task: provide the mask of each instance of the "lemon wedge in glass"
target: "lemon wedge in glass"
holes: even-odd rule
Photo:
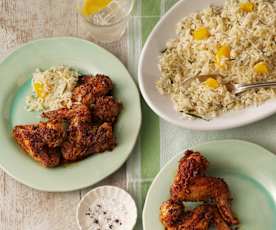
[[[82,15],[86,17],[99,12],[108,6],[112,1],[113,0],[84,0],[83,3],[81,10]]]

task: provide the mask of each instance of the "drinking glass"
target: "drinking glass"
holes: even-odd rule
[[[105,42],[110,42],[115,41],[121,38],[125,31],[128,23],[129,17],[133,8],[135,4],[135,0],[112,0],[107,6],[100,11],[94,14],[87,16],[82,15],[82,16],[88,24],[88,29],[94,39],[98,41]],[[79,0],[78,9],[81,9],[83,5],[84,0]]]

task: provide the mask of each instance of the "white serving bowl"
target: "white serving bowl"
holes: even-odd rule
[[[185,16],[193,12],[198,11],[209,6],[210,4],[223,5],[224,0],[182,0],[175,4],[159,22],[154,29],[146,42],[140,57],[138,76],[139,84],[141,92],[145,100],[152,110],[159,116],[170,123],[186,128],[197,130],[222,130],[241,126],[252,123],[265,118],[275,113],[276,111],[276,100],[270,100],[259,106],[258,107],[252,106],[245,109],[226,113],[219,117],[215,118],[210,121],[206,121],[198,119],[196,120],[190,120],[183,117],[181,113],[175,111],[173,104],[169,97],[165,95],[161,95],[156,88],[155,83],[160,77],[160,72],[158,68],[158,60],[162,50],[164,49],[168,40],[172,38],[176,37],[176,24]]]

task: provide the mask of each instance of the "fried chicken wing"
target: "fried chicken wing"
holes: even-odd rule
[[[205,175],[208,166],[208,162],[207,159],[198,152],[194,152],[190,150],[188,150],[184,153],[184,157],[180,160],[176,177],[175,176],[174,182],[171,188],[171,193],[174,198],[174,194],[177,194],[187,190],[191,179],[196,176]]]
[[[13,136],[22,149],[26,151],[32,158],[40,163],[46,167],[54,167],[60,164],[60,155],[57,148],[63,141],[65,137],[65,127],[63,122],[55,120],[53,121],[45,122],[41,122],[35,125],[27,125],[15,126],[12,132]]]
[[[117,145],[115,136],[113,132],[113,128],[111,123],[108,123],[106,122],[104,123],[98,127],[95,135],[93,138],[93,143],[90,147],[89,145],[88,154],[100,153],[105,151],[109,151],[113,150],[116,146]]]
[[[68,137],[66,141],[62,144],[61,150],[63,158],[67,161],[76,161],[84,158],[88,155],[87,151],[90,145],[91,147],[92,143],[93,137],[94,136],[96,132],[96,128],[91,125],[93,124],[85,122],[79,117],[75,117],[70,120],[70,123],[67,131],[68,135]]]
[[[92,110],[93,115],[95,115],[95,118],[101,121],[107,122],[111,122],[112,123],[116,121],[119,114],[121,110],[122,106],[122,104],[118,102],[111,96],[104,96],[96,98],[96,100]]]
[[[91,145],[93,132],[94,129],[91,123],[91,114],[87,106],[83,105],[76,105],[71,109],[62,114],[66,117],[68,124],[66,141],[62,144],[61,148],[61,152],[64,160],[68,162],[69,161],[76,161],[85,158],[87,155],[88,146]]]
[[[94,95],[98,96],[102,96],[106,95],[112,90],[113,86],[112,80],[107,76],[102,74],[97,74],[95,77],[87,75],[80,78],[80,80],[82,83],[83,84],[90,84],[92,87],[93,85],[93,91]]]
[[[163,224],[167,230],[207,230],[212,223],[214,214],[214,210],[212,206],[208,205],[201,205],[190,211],[186,212],[184,210],[184,205],[178,201],[174,201],[170,199],[162,204],[160,210],[160,219]]]
[[[183,230],[208,229],[211,224],[215,224],[217,230],[232,230],[225,222],[218,211],[216,206],[214,205],[205,204],[201,205],[194,209],[190,211],[186,211],[182,202],[170,199],[164,202],[163,202],[160,208],[160,217],[161,223],[165,226],[166,230]]]
[[[178,170],[173,184],[171,188],[171,195],[172,199],[176,200],[187,201],[205,201],[211,198],[216,202],[219,211],[225,221],[230,224],[239,224],[238,218],[234,217],[233,213],[231,209],[231,197],[229,189],[226,183],[222,179],[213,177],[208,177],[204,175],[208,164],[206,159],[199,153],[195,153],[188,151],[185,155],[180,161]]]
[[[42,122],[38,123],[38,128],[37,126],[36,132],[40,134],[42,137],[45,144],[50,148],[55,148],[61,145],[61,144],[64,140],[66,136],[66,132],[65,123],[63,120],[51,120],[47,122]]]
[[[48,120],[56,119],[61,120],[59,119],[69,120],[75,117],[77,117],[83,121],[90,122],[92,118],[91,115],[91,113],[89,109],[86,105],[80,104],[76,104],[72,106],[73,107],[69,109],[67,108],[63,108],[56,110],[44,112],[41,115],[41,117],[46,118],[50,119]]]
[[[177,230],[208,230],[209,226],[212,224],[213,216],[213,209],[211,206],[207,205],[200,205],[191,211],[187,214],[185,216],[182,221],[178,226]]]
[[[72,162],[84,159],[86,156],[87,158],[87,153],[88,147],[86,146],[75,145],[74,143],[67,141],[66,141],[62,144],[61,149],[62,157],[64,162]]]
[[[97,153],[100,153],[105,151],[109,151],[113,150],[116,145],[116,141],[113,132],[112,124],[108,123],[104,123],[98,127],[90,124],[78,124],[74,123],[71,128],[69,126],[68,137],[67,141],[62,144],[61,152],[64,159],[68,162],[80,160],[85,158],[90,155]]]
[[[231,209],[231,198],[229,189],[226,183],[222,179],[213,177],[194,177],[190,182],[189,187],[188,185],[188,190],[176,193],[172,189],[172,195],[173,199],[185,201],[204,201],[209,199],[213,199],[215,201],[219,211],[225,221],[230,224],[238,224],[239,222],[237,218],[234,215]]]
[[[160,219],[162,224],[168,229],[172,229],[176,227],[181,221],[181,220],[184,216],[185,209],[183,203],[180,201],[175,201],[171,199],[168,200],[164,202],[163,202],[160,208]]]
[[[104,123],[99,126],[94,125],[91,121],[91,113],[89,109],[86,105],[78,104],[80,105],[75,105],[70,109],[61,109],[53,111],[46,112],[41,115],[45,118],[52,119],[53,117],[66,120],[68,124],[67,132],[67,136],[66,140],[62,143],[61,148],[62,157],[66,162],[70,162],[80,160],[85,158],[89,155],[102,152],[113,149],[116,145],[115,136],[114,138],[112,124],[110,123]]]
[[[73,102],[81,103],[86,105],[89,106],[93,103],[94,103],[95,99],[95,94],[94,96],[92,89],[91,91],[91,86],[88,84],[83,84],[79,86],[78,86],[73,90],[72,99]]]
[[[216,207],[214,207],[214,216],[213,221],[215,225],[217,230],[231,230],[231,229],[221,216]]]
[[[95,76],[88,76],[88,75],[80,77],[80,85],[76,87],[73,91],[72,96],[72,100],[75,102],[81,103],[86,105],[89,106],[93,103],[95,102],[96,97],[104,96],[106,95],[112,90],[113,86],[111,79],[107,76],[98,74]]]

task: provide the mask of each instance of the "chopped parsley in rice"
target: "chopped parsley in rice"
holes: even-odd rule
[[[161,73],[161,77],[156,84],[161,94],[168,95],[174,103],[177,111],[182,112],[184,116],[194,113],[195,117],[212,118],[218,116],[225,112],[242,108],[253,105],[259,105],[271,98],[275,97],[275,89],[266,89],[250,90],[238,95],[233,95],[229,93],[224,85],[229,82],[236,83],[252,83],[256,82],[276,80],[276,1],[272,0],[227,0],[224,6],[211,6],[201,11],[185,17],[177,26],[177,36],[175,39],[168,41],[165,51],[161,54],[159,64]],[[224,76],[219,82],[215,82],[215,79],[209,79],[209,82],[201,82],[194,80],[188,87],[183,85],[183,80],[197,75],[216,74]]]
[[[66,66],[60,65],[62,66],[52,67],[48,70],[42,71],[38,69],[33,73],[32,82],[32,88],[33,90],[32,95],[26,96],[26,109],[29,111],[45,111],[54,110],[65,107],[70,108],[72,104],[71,98],[72,92],[76,85],[80,74],[76,71]]]

